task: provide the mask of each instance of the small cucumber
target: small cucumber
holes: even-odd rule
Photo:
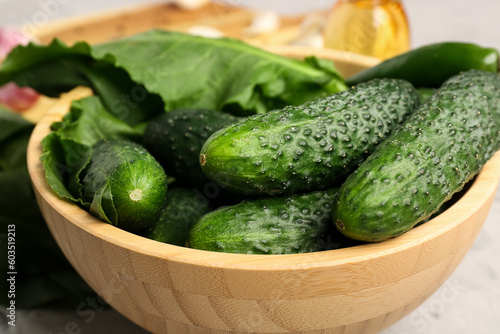
[[[331,220],[332,204],[339,189],[324,190],[305,194],[297,194],[285,197],[275,197],[252,200],[246,200],[233,206],[220,208],[205,215],[195,224],[190,233],[188,245],[193,248],[212,251],[232,253],[265,254],[277,254],[300,253],[319,251],[324,249],[327,230],[333,224]]]
[[[226,113],[202,109],[177,109],[160,115],[151,120],[148,124],[143,136],[143,143],[146,148],[160,163],[163,167],[168,175],[191,185],[204,185],[209,182],[200,167],[198,161],[200,151],[205,141],[215,132],[226,125],[234,122],[240,118]]]
[[[156,160],[140,145],[123,139],[112,139],[97,142],[92,148],[91,160],[84,173],[83,182],[83,195],[86,201],[91,203],[90,212],[101,219],[125,230],[136,231],[149,225],[157,220],[163,207],[167,188],[167,180],[164,170]]]
[[[372,151],[381,142],[409,116],[418,105],[418,95],[413,86],[406,81],[391,79],[379,79],[357,85],[349,90],[297,106],[292,106],[249,117],[228,126],[213,134],[203,146],[200,157],[200,163],[205,174],[216,182],[232,191],[247,194],[286,194],[326,188],[342,182]]]
[[[483,166],[500,147],[500,77],[495,73],[476,71],[469,71],[451,78],[392,135],[380,145],[370,157],[348,178],[341,188],[334,219],[339,230],[348,237],[360,240],[376,242],[400,235],[438,211],[442,204],[448,200],[479,172]]]
[[[185,247],[190,229],[199,218],[212,210],[208,202],[198,194],[186,188],[175,188],[169,189],[165,206],[158,220],[145,231],[141,234],[145,237],[161,242]]]

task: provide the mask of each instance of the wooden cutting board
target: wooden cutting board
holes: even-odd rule
[[[300,35],[302,23],[307,16],[312,14],[321,15],[327,15],[322,12],[318,12],[295,16],[280,16],[280,22],[279,29],[271,32],[254,35],[249,34],[247,29],[258,11],[216,3],[211,3],[199,9],[193,10],[184,10],[173,3],[164,4],[144,5],[130,7],[60,20],[38,29],[35,36],[41,43],[48,43],[55,37],[59,38],[70,45],[77,41],[84,40],[92,44],[103,42],[112,39],[118,38],[153,29],[165,29],[179,31],[185,31],[196,25],[208,26],[217,29],[229,37],[242,39],[254,44],[269,45],[278,45],[290,43]]]
[[[249,34],[248,28],[258,13],[254,10],[225,5],[220,3],[211,3],[197,10],[185,10],[173,4],[168,4],[159,4],[135,6],[95,13],[59,20],[37,29],[34,37],[42,44],[50,43],[56,37],[70,45],[78,41],[85,41],[91,44],[95,44],[128,36],[153,29],[159,29],[179,31],[186,31],[194,26],[205,26],[217,29],[228,37],[237,38],[267,50],[289,56],[283,46],[291,44],[300,44],[300,41],[309,36],[320,33],[322,22],[328,13],[319,11],[293,16],[279,16],[279,28],[269,32],[257,34]],[[32,108],[23,114],[25,118],[36,123],[46,111],[59,100],[42,96]],[[353,60],[358,59],[357,63],[374,65],[380,61],[368,56],[338,51],[342,53],[336,57]],[[295,48],[307,49],[309,54],[322,58],[330,58],[335,50],[317,49],[305,46]],[[353,74],[362,69],[355,66],[350,66],[343,68],[337,66],[339,70],[346,75]]]
[[[314,17],[313,22],[327,14],[323,12],[315,12],[294,16],[279,16],[279,29],[270,32],[258,34],[248,34],[248,28],[258,12],[254,10],[231,6],[220,3],[211,3],[199,9],[193,10],[183,9],[172,3],[132,6],[58,20],[33,30],[35,33],[33,37],[41,43],[46,44],[51,42],[53,38],[58,38],[70,45],[78,41],[84,40],[91,44],[100,43],[153,29],[159,29],[179,31],[186,31],[194,26],[207,26],[218,30],[228,37],[238,38],[255,45],[264,47],[268,45],[276,46],[290,44],[304,36],[316,27],[314,22],[309,25],[309,30],[305,27],[304,22],[307,18]],[[32,122],[37,122],[41,117],[59,99],[53,99],[42,96],[34,106],[22,115]]]

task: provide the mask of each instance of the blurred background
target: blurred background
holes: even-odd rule
[[[500,264],[491,260],[497,258],[500,253],[500,243],[496,242],[500,237],[500,190],[484,227],[475,244],[457,270],[443,286],[419,308],[382,334],[448,333],[465,334],[471,333],[496,334],[500,327]],[[343,41],[333,41],[343,27],[334,25],[342,21],[342,16],[331,24],[332,10],[336,0],[222,0],[212,5],[221,23],[227,16],[224,8],[247,8],[255,10],[249,20],[248,24],[240,33],[256,42],[271,44],[297,44],[320,48],[337,43],[334,47],[341,47]],[[500,21],[498,17],[500,2],[489,0],[470,1],[466,0],[402,0],[407,19],[400,29],[406,35],[405,25],[407,25],[409,38],[401,37],[398,52],[436,42],[449,41],[464,41],[500,49]],[[69,333],[111,333],[136,334],[145,332],[111,309],[95,302],[95,295],[89,294],[75,305],[84,304],[86,308],[56,306],[31,308],[17,313],[16,327],[8,326],[5,316],[0,318],[0,332],[8,334]],[[0,26],[25,26],[25,32],[50,28],[53,22],[62,19],[67,20],[78,15],[94,15],[99,12],[130,6],[143,6],[150,3],[164,3],[169,1],[105,0],[0,0]],[[224,29],[210,29],[205,25],[199,25],[194,22],[190,28],[194,33],[209,35],[225,34]],[[198,1],[182,1],[186,7],[195,5]],[[383,59],[390,55],[375,54]],[[360,37],[346,36],[352,40]],[[364,39],[371,35],[365,32]],[[348,24],[355,24],[351,18]]]
[[[442,0],[438,1],[426,0],[402,0],[409,17],[411,37],[411,46],[416,47],[433,42],[454,40],[469,41],[500,48],[498,13],[500,9],[499,1],[485,0],[468,1],[464,0]],[[170,1],[110,0],[106,1],[88,0],[0,0],[0,25],[17,25],[32,22],[40,10],[47,9],[47,16],[50,20],[131,5],[166,2]],[[217,2],[229,5],[273,11],[288,15],[298,14],[318,10],[327,10],[333,7],[335,0],[271,0],[221,0]],[[39,21],[44,21],[43,17],[38,17]]]

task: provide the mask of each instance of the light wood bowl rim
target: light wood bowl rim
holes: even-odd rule
[[[41,141],[50,131],[50,125],[55,121],[59,121],[68,109],[68,105],[54,107],[39,121],[33,132],[28,146],[27,159],[28,167],[34,188],[40,195],[39,200],[43,200],[55,211],[77,227],[94,236],[122,248],[148,256],[172,261],[213,268],[223,268],[243,270],[277,270],[281,271],[330,267],[371,260],[415,247],[420,247],[427,242],[452,230],[460,225],[476,212],[482,208],[494,194],[500,181],[500,151],[487,163],[470,188],[459,201],[442,214],[428,222],[398,237],[380,243],[368,244],[347,248],[313,253],[280,255],[254,255],[221,253],[198,250],[161,243],[125,231],[99,220],[71,202],[63,200],[56,195],[47,184],[43,167],[39,159],[42,153]],[[330,50],[321,50],[313,52],[308,48],[287,46],[266,49],[288,55],[292,54],[298,57],[303,57],[314,53],[319,56],[341,61],[349,61],[367,67],[377,62],[374,58]]]

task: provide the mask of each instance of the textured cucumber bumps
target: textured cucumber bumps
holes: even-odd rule
[[[165,170],[168,175],[193,185],[202,185],[206,184],[208,180],[201,169],[198,163],[198,159],[199,153],[205,141],[216,131],[226,125],[237,121],[239,118],[229,114],[221,112],[202,109],[178,109],[161,114],[149,122],[143,137],[145,148],[158,160]]]
[[[413,86],[406,81],[390,79],[377,79],[359,85],[349,90],[297,106],[292,106],[249,117],[226,127],[212,135],[203,146],[200,157],[200,163],[205,174],[222,186],[236,192],[247,194],[285,194],[331,187],[337,182],[343,181],[374,149],[383,140],[417,108],[418,96]]]
[[[479,172],[482,167],[500,147],[500,78],[497,74],[478,71],[470,71],[451,78],[392,135],[351,175],[341,187],[335,219],[337,227],[342,233],[350,238],[367,241],[381,241],[403,233],[438,210],[440,206]]]
[[[224,207],[206,214],[196,223],[190,232],[188,244],[191,248],[231,253],[266,254],[280,254],[303,253],[323,250],[328,227],[332,225],[332,204],[339,189],[335,188],[327,190],[289,196],[265,198],[256,200],[247,200],[233,206]]]
[[[165,205],[158,220],[140,234],[150,239],[174,245],[185,246],[189,231],[196,221],[205,214],[211,211],[211,208],[204,198],[197,193],[187,188],[174,188],[168,190]]]

